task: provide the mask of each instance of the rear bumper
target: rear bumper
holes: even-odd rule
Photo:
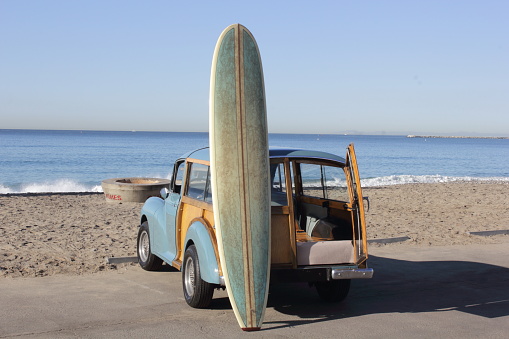
[[[333,267],[331,274],[331,276],[333,280],[342,279],[367,279],[372,278],[374,272],[372,268],[366,268],[360,269],[362,268],[348,269],[339,268],[335,269]]]
[[[372,268],[359,268],[355,266],[300,266],[296,269],[273,269],[271,272],[271,282],[315,282],[336,280],[343,279],[367,279],[372,278],[374,271]]]

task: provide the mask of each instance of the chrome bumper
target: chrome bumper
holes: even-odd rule
[[[363,269],[359,268],[347,268],[341,267],[343,268],[332,268],[331,274],[331,278],[334,280],[341,279],[367,279],[372,278],[374,272],[372,268],[367,268]]]

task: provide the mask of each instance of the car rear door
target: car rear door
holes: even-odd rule
[[[353,144],[350,144],[347,149],[346,162],[346,166],[349,183],[349,188],[351,199],[351,207],[353,212],[354,224],[354,243],[355,259],[357,264],[360,264],[366,260],[368,256],[367,249],[366,226],[364,212],[363,198],[362,191],[355,152]]]

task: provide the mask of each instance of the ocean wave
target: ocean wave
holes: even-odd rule
[[[86,185],[70,179],[60,179],[58,180],[40,183],[36,183],[22,184],[19,188],[11,187],[0,184],[0,194],[30,193],[71,193],[94,192],[103,192],[101,185]]]
[[[361,179],[361,187],[374,187],[394,185],[406,184],[425,183],[423,184],[432,183],[462,182],[504,182],[509,183],[509,177],[457,177],[437,175],[393,175],[389,176],[379,177],[373,178]]]
[[[3,194],[16,193],[10,188],[0,184],[0,194]]]

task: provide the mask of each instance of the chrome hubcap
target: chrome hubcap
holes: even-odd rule
[[[150,251],[149,237],[146,231],[143,231],[141,235],[140,236],[138,253],[141,260],[141,261],[146,262],[148,259]]]
[[[186,292],[191,297],[193,296],[195,287],[195,272],[194,265],[192,257],[188,257],[185,262],[185,280],[184,280]]]

